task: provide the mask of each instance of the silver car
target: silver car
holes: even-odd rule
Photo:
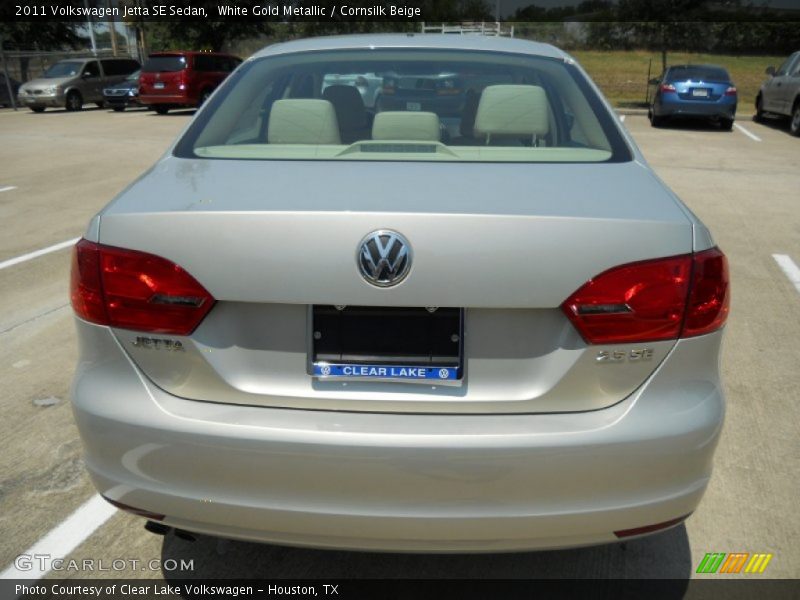
[[[95,103],[100,107],[104,106],[103,88],[122,82],[132,73],[140,68],[138,61],[132,59],[118,58],[95,59],[75,58],[57,62],[47,69],[40,77],[25,83],[19,88],[18,100],[21,105],[29,107],[33,112],[42,112],[47,108],[65,108],[69,111],[78,111],[87,103]]]
[[[800,50],[789,56],[777,70],[771,66],[766,69],[769,79],[763,83],[756,97],[756,111],[755,120],[762,120],[767,113],[783,116],[787,116],[790,118],[789,130],[792,135],[800,136]]]
[[[161,159],[93,218],[73,257],[72,294],[81,349],[71,397],[89,471],[99,492],[111,503],[165,528],[239,539],[329,548],[464,552],[566,547],[611,542],[674,527],[695,510],[709,482],[725,404],[718,371],[719,349],[729,304],[728,266],[706,228],[655,175],[598,90],[572,58],[552,46],[512,39],[442,35],[375,35],[308,39],[270,46],[244,63],[215,93]],[[424,102],[375,113],[366,108],[359,92],[330,94],[330,76],[390,71],[403,74],[457,73],[462,90],[440,94],[449,111],[457,93],[462,103],[459,120],[439,119],[436,88]]]

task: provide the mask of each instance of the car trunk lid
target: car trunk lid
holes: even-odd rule
[[[642,384],[673,346],[672,340],[638,344],[587,345],[559,306],[588,280],[607,269],[630,262],[692,252],[692,226],[682,208],[648,169],[634,162],[614,164],[481,164],[284,162],[166,159],[133,185],[102,213],[101,243],[157,254],[182,266],[215,297],[217,303],[191,336],[157,336],[117,328],[116,335],[139,367],[157,384],[175,395],[199,400],[312,409],[435,412],[537,412],[591,410],[619,402]],[[457,380],[434,381],[334,380],[313,376],[315,305],[333,314],[331,307],[454,308],[463,314],[462,370]],[[371,232],[384,229],[401,233],[414,251],[410,273],[397,287],[381,288],[367,283],[355,261],[360,241]],[[600,359],[600,352],[621,352],[625,363],[610,365]],[[181,352],[166,351],[166,341],[180,342]]]

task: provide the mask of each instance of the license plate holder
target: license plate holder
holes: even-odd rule
[[[463,343],[464,309],[458,308],[341,307],[316,305],[310,307],[309,348],[308,372],[312,377],[320,379],[372,379],[396,381],[455,382],[463,378]]]
[[[154,88],[160,90],[165,88],[165,83],[163,82],[155,82],[153,86]]]
[[[698,97],[707,98],[709,95],[709,90],[705,88],[693,88],[692,91],[692,96],[694,97]]]

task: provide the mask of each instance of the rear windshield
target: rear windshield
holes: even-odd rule
[[[670,69],[667,79],[670,81],[714,81],[727,82],[731,80],[726,70],[718,67],[696,66],[698,67],[674,67]]]
[[[186,58],[183,56],[150,56],[142,68],[142,71],[147,72],[174,72],[182,70],[186,68]]]
[[[562,60],[496,52],[399,49],[306,52],[265,58],[250,62],[230,77],[176,147],[176,155],[186,157],[270,160],[377,160],[400,161],[546,162],[593,162],[630,160],[630,153],[613,122],[613,118],[577,67]]]
[[[43,75],[44,78],[59,78],[64,77],[77,76],[84,64],[83,62],[71,61],[67,61],[65,62],[58,62],[47,69]]]

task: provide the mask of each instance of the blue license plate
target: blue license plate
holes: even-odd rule
[[[313,363],[313,376],[323,378],[363,378],[405,380],[425,380],[450,381],[459,379],[459,371],[458,367],[432,366],[382,365],[370,364],[342,364],[322,362]]]

